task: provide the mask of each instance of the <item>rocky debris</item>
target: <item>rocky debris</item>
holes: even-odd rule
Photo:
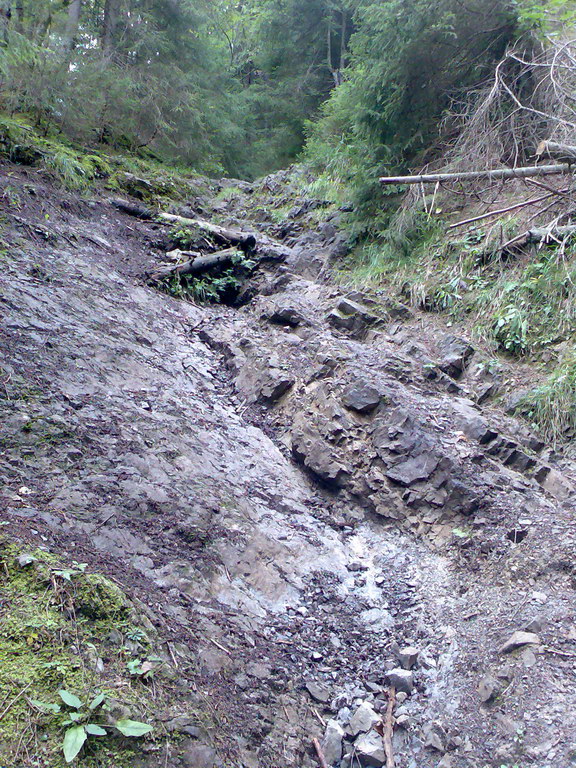
[[[408,695],[412,693],[414,686],[414,681],[412,672],[402,668],[395,668],[386,673],[386,676],[390,685],[394,687],[397,691],[406,693]]]
[[[349,733],[354,737],[361,733],[368,732],[376,723],[380,722],[381,718],[374,710],[372,706],[369,702],[363,702],[355,711],[352,716],[349,723],[348,728]]]
[[[417,664],[420,651],[413,646],[407,646],[400,649],[397,654],[397,657],[401,667],[406,670],[410,670]]]
[[[533,632],[519,631],[515,631],[500,648],[500,653],[504,654],[513,652],[514,651],[525,646],[532,645],[539,645],[541,641],[539,635]]]
[[[359,380],[348,386],[344,391],[342,401],[346,407],[362,414],[367,414],[372,412],[376,409],[383,399],[383,394],[374,386],[363,380]]]
[[[292,436],[292,453],[295,459],[324,483],[330,487],[339,488],[346,484],[350,477],[350,470],[340,462],[337,455],[332,447],[322,439],[309,435],[302,431],[296,431]]]
[[[465,339],[450,334],[444,337],[439,344],[439,348],[442,356],[439,362],[439,366],[442,371],[454,379],[460,378],[465,369],[468,362],[474,353],[474,348]]]
[[[295,378],[281,369],[273,366],[260,365],[250,358],[241,368],[235,382],[238,389],[250,403],[260,402],[268,405],[274,404],[294,386]]]
[[[337,720],[332,719],[328,721],[321,745],[324,756],[328,765],[331,766],[340,761],[343,753],[344,730]]]
[[[490,429],[486,420],[480,413],[473,402],[464,398],[453,398],[450,405],[454,413],[456,427],[469,437],[484,445],[495,439],[498,435],[497,431]]]
[[[483,703],[487,703],[493,700],[501,690],[501,686],[498,680],[491,675],[485,675],[480,681],[478,688],[479,698]]]
[[[314,700],[320,703],[328,703],[330,700],[330,690],[325,686],[321,684],[314,681],[310,681],[305,684],[306,689]]]

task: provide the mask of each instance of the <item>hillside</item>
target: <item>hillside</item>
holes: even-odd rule
[[[100,724],[114,723],[118,714],[153,726],[151,733],[141,738],[89,737],[77,763],[88,766],[315,766],[314,737],[330,765],[384,765],[383,740],[372,727],[395,697],[392,746],[397,766],[569,765],[572,752],[574,466],[483,394],[491,380],[484,353],[451,328],[385,294],[343,290],[329,278],[330,265],[344,247],[336,229],[341,212],[304,192],[293,174],[278,174],[255,184],[199,181],[172,210],[254,232],[260,244],[231,304],[189,303],[147,284],[183,232],[121,212],[113,203],[118,195],[99,186],[80,196],[55,187],[44,171],[3,163],[2,388],[3,563],[8,577],[2,587],[2,654],[12,672],[2,678],[2,748],[14,765],[61,766],[62,720],[34,702],[56,703],[61,687],[82,699],[106,693]],[[116,597],[105,609],[85,580],[99,578]],[[188,229],[188,243],[200,236]]]

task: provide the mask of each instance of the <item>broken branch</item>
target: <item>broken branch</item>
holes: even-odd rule
[[[254,234],[245,232],[232,228],[226,228],[201,219],[192,219],[167,213],[159,213],[160,220],[170,223],[175,223],[190,227],[196,227],[212,235],[217,239],[222,242],[240,246],[246,250],[252,250],[256,245],[256,238]]]
[[[394,686],[390,686],[388,693],[388,701],[384,725],[383,740],[384,749],[386,757],[386,768],[394,768],[395,763],[394,758],[392,742],[393,730],[393,714],[396,698],[396,690]]]
[[[546,156],[562,162],[572,163],[576,162],[576,146],[545,140],[538,145],[536,152],[536,156],[539,158],[543,156]]]
[[[560,193],[550,192],[546,194],[526,201],[520,202],[510,206],[493,211],[488,212],[478,216],[457,222],[449,226],[448,229],[450,230],[494,216],[500,215],[540,202]]]
[[[319,742],[317,738],[313,738],[312,740],[321,768],[329,768],[325,758]]]

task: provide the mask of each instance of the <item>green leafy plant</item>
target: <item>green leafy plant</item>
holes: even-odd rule
[[[62,745],[63,752],[66,762],[70,763],[77,757],[89,737],[103,737],[111,735],[108,729],[114,729],[123,735],[129,737],[140,737],[152,732],[152,726],[145,723],[128,719],[118,719],[112,725],[98,721],[98,713],[105,707],[106,697],[105,693],[100,693],[87,703],[68,690],[62,689],[57,692],[66,709],[66,717],[60,724],[66,728]],[[56,715],[62,713],[62,705],[55,703],[45,702],[33,699],[30,703],[42,713]]]

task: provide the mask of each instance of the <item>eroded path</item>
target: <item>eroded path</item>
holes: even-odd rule
[[[333,766],[383,765],[381,742],[369,720],[386,708],[387,673],[402,666],[397,650],[411,644],[419,651],[416,663],[394,680],[411,695],[400,697],[394,741],[397,767],[504,765],[568,766],[571,760],[576,724],[574,685],[574,540],[572,466],[558,461],[524,427],[488,404],[476,406],[487,381],[474,380],[471,347],[430,327],[397,302],[342,292],[325,281],[328,236],[294,235],[287,263],[257,273],[253,298],[241,308],[199,307],[157,293],[139,279],[155,257],[164,230],[118,213],[104,197],[82,202],[46,186],[39,177],[12,169],[10,183],[22,192],[17,214],[3,197],[5,242],[0,289],[2,517],[14,535],[71,554],[112,575],[148,607],[150,617],[178,653],[182,697],[194,695],[223,714],[217,733],[187,735],[172,749],[170,766],[313,767],[310,737],[325,734],[321,720],[332,720],[324,747]],[[539,642],[502,655],[500,647],[516,629],[534,631]],[[157,756],[143,756],[143,766],[159,765]]]

